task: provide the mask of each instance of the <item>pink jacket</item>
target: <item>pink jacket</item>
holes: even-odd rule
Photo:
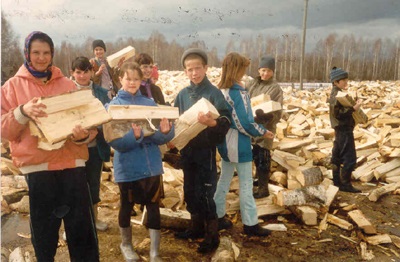
[[[41,81],[30,74],[23,64],[14,77],[10,78],[1,88],[1,133],[2,139],[6,139],[10,142],[10,146],[12,158],[15,165],[20,168],[23,173],[48,170],[61,170],[80,166],[84,166],[85,162],[88,158],[87,144],[78,145],[69,140],[59,149],[50,151],[43,150],[38,148],[38,141],[37,137],[31,135],[28,122],[29,118],[22,115],[19,106],[26,103],[35,97],[45,97],[54,96],[78,89],[73,82],[65,77],[59,68],[53,66],[51,79],[45,84]]]

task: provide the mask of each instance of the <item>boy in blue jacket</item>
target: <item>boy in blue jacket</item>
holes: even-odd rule
[[[200,244],[198,252],[205,253],[213,251],[219,246],[218,221],[216,211],[216,206],[213,197],[216,189],[217,179],[216,156],[216,145],[222,142],[229,128],[230,123],[228,118],[229,112],[225,104],[225,100],[220,90],[213,85],[206,76],[208,59],[206,54],[203,50],[196,48],[190,48],[183,53],[181,60],[184,70],[190,81],[190,85],[180,91],[174,103],[175,107],[179,107],[180,115],[187,110],[199,100],[204,97],[214,105],[220,114],[219,118],[213,119],[209,112],[200,112],[198,116],[198,121],[208,127],[201,132],[186,145],[180,152],[182,159],[182,167],[184,175],[184,197],[187,205],[187,209],[191,215],[191,228],[183,232],[179,232],[175,236],[182,239],[190,239],[202,238],[205,234],[205,239]]]
[[[162,163],[162,158],[159,146],[168,142],[174,137],[174,128],[165,117],[161,121],[158,130],[152,135],[144,137],[141,127],[132,123],[132,130],[121,138],[114,140],[109,143],[115,150],[114,157],[114,172],[115,180],[118,184],[120,191],[120,199],[121,205],[118,218],[122,242],[120,246],[123,255],[126,261],[135,261],[139,259],[138,255],[134,250],[132,244],[132,229],[130,223],[130,215],[133,205],[136,203],[145,205],[147,210],[147,220],[144,225],[149,229],[151,243],[150,248],[150,261],[158,261],[161,259],[159,255],[160,235],[160,215],[159,204],[161,189],[161,176],[163,172]],[[143,75],[142,71],[137,63],[127,63],[122,66],[119,78],[122,86],[118,93],[117,97],[112,100],[109,105],[134,105],[157,106],[154,101],[142,95],[139,90]]]

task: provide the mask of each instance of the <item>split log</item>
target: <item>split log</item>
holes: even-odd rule
[[[400,182],[396,182],[398,183],[389,184],[373,190],[370,194],[368,198],[371,201],[376,202],[381,196],[389,193],[394,191],[398,188],[400,188]]]
[[[185,229],[189,228],[190,224],[190,214],[188,211],[180,210],[174,211],[170,209],[162,208],[160,208],[161,227],[164,228],[175,229],[179,230],[181,229]]]
[[[335,197],[339,190],[339,188],[333,185],[329,185],[327,189],[326,190],[326,200],[324,206],[328,208],[330,208],[329,207],[335,198]]]
[[[236,261],[231,239],[225,236],[220,238],[220,243],[217,249],[211,259],[211,262],[232,262]]]
[[[255,115],[256,110],[260,109],[263,110],[264,114],[265,114],[277,111],[282,110],[282,107],[280,103],[275,101],[271,101],[264,102],[257,105],[253,107],[252,108],[253,115]]]
[[[125,61],[134,56],[135,56],[135,48],[131,46],[129,46],[111,55],[107,56],[107,61],[111,68],[116,67],[121,59],[121,58],[125,57]]]
[[[297,155],[292,154],[282,151],[278,150],[274,150],[271,157],[272,159],[273,160],[288,170],[297,168],[300,165],[305,163],[305,159],[301,157],[295,156]]]
[[[172,144],[176,146],[179,150],[186,146],[187,143],[196,136],[208,126],[199,123],[197,119],[200,111],[205,113],[210,112],[213,118],[216,119],[219,115],[217,110],[206,98],[202,98],[198,101],[190,108],[181,115],[177,121],[175,127],[175,137],[171,141]]]
[[[251,106],[254,107],[262,103],[267,102],[271,100],[270,97],[270,95],[265,94],[261,94],[257,96],[251,98]]]
[[[347,93],[339,91],[336,97],[337,101],[345,107],[353,107],[356,103],[352,97]],[[352,115],[357,125],[358,124],[365,124],[368,122],[368,118],[366,114],[360,109],[356,110],[358,111],[354,111]]]
[[[287,227],[283,224],[269,224],[261,227],[272,231],[287,231]]]
[[[283,151],[286,150],[291,149],[298,148],[309,145],[313,143],[313,140],[311,139],[302,139],[296,140],[290,139],[292,140],[281,140],[278,144],[278,149],[283,150]]]
[[[384,164],[379,167],[376,168],[374,172],[375,178],[378,179],[383,175],[387,173],[392,170],[397,168],[400,167],[400,158],[396,158]]]
[[[328,214],[327,217],[327,222],[331,224],[335,225],[343,229],[348,230],[348,231],[353,230],[353,225],[347,221],[331,214]]]
[[[379,235],[372,236],[370,237],[366,237],[367,242],[372,245],[376,245],[383,244],[392,243],[391,237],[387,234],[381,234]]]
[[[317,219],[318,215],[316,210],[309,206],[290,206],[289,208],[292,212],[294,214],[301,220],[302,220],[305,225],[317,225]]]
[[[296,179],[300,182],[302,186],[306,186],[317,185],[321,183],[323,179],[323,175],[319,167],[312,167],[310,168],[299,168],[297,173],[296,175]]]
[[[363,242],[360,242],[361,256],[363,260],[371,260],[375,258],[374,254],[373,254],[372,250],[368,250],[367,247],[367,243]]]
[[[378,160],[376,159],[373,160],[368,162],[358,167],[352,174],[353,177],[358,180],[361,177],[366,174],[373,173],[374,169],[383,164]]]
[[[45,117],[41,117],[35,124],[41,132],[41,137],[43,138],[51,145],[66,139],[72,134],[72,130],[76,125],[80,125],[86,129],[98,126],[111,120],[111,118],[100,101],[92,95],[92,89],[81,89],[81,90],[52,97],[45,97],[38,100],[46,106],[45,113],[49,116]]]
[[[390,236],[392,241],[395,246],[400,249],[400,238],[399,236],[391,235]]]
[[[1,174],[3,175],[12,174],[17,176],[22,174],[20,170],[14,165],[12,160],[2,157],[1,158]]]
[[[377,233],[376,229],[364,215],[360,210],[355,210],[348,212],[348,214],[352,220],[356,223],[358,227],[368,234],[375,234]]]
[[[318,185],[316,186],[311,186],[303,188],[292,190],[283,190],[278,192],[276,200],[276,204],[282,206],[305,205],[312,205],[318,207],[324,204],[326,200],[326,191],[323,185]]]
[[[163,106],[150,106],[128,105],[109,105],[108,112],[112,119],[113,120],[103,125],[103,131],[106,141],[110,142],[126,135],[132,129],[131,124],[134,123],[141,126],[144,136],[152,135],[157,129],[155,125],[159,125],[160,119],[165,118],[172,120],[179,118],[179,109],[175,107]]]

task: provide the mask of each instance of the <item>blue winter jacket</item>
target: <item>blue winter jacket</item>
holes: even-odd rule
[[[138,140],[135,137],[132,129],[123,137],[110,142],[109,145],[115,149],[114,158],[114,174],[116,182],[130,182],[139,180],[144,178],[161,175],[163,173],[162,162],[162,158],[159,146],[168,142],[174,137],[174,125],[168,134],[163,134],[159,131],[157,131],[152,135],[144,137],[142,132],[141,136]],[[154,101],[142,95],[139,91],[134,95],[121,89],[118,94],[106,107],[107,109],[109,105],[135,105],[156,106]]]
[[[225,161],[237,163],[250,162],[252,161],[251,137],[263,136],[267,130],[260,124],[255,123],[253,115],[249,96],[246,90],[236,83],[230,88],[221,90],[225,98],[228,107],[231,113],[230,115],[231,125],[223,143],[218,145],[218,149],[221,156]]]

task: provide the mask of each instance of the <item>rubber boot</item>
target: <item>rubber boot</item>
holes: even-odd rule
[[[333,180],[334,186],[339,187],[340,187],[341,183],[340,178],[340,167],[338,165],[332,164],[332,170]]]
[[[358,189],[353,187],[351,183],[351,174],[352,172],[345,171],[344,172],[342,168],[341,177],[341,184],[339,188],[340,191],[352,193],[358,193],[362,192],[362,191]]]
[[[197,250],[200,253],[208,253],[214,251],[218,248],[220,242],[219,238],[218,227],[218,219],[214,219],[210,220],[205,221],[207,224],[206,229],[207,227],[205,239],[200,243],[200,245]]]
[[[150,248],[150,262],[159,262],[163,261],[161,257],[159,255],[160,243],[161,235],[160,230],[153,229],[149,229],[150,241],[151,239]]]
[[[225,217],[227,216],[222,216],[224,217],[218,218],[218,230],[228,229],[232,228],[233,224],[232,221],[227,218]]]
[[[140,260],[138,254],[134,251],[132,243],[132,230],[131,226],[128,227],[124,228],[120,227],[120,229],[121,237],[122,241],[120,245],[121,252],[126,262],[132,262]]]
[[[95,220],[96,229],[100,231],[104,231],[107,230],[108,226],[108,224],[100,220],[98,220],[98,213],[97,204],[93,205],[94,218]]]
[[[258,178],[258,191],[254,193],[254,198],[259,199],[259,198],[268,197],[269,195],[269,191],[268,187],[269,177],[270,171],[269,173],[269,168],[267,169],[257,168],[256,171]]]
[[[191,228],[188,229],[182,232],[179,232],[175,233],[175,237],[181,239],[194,239],[203,238],[205,234],[204,225],[204,220],[201,215],[195,214],[191,214]]]
[[[267,229],[263,228],[258,224],[251,226],[244,225],[244,233],[249,236],[267,236],[271,234],[271,231]]]

